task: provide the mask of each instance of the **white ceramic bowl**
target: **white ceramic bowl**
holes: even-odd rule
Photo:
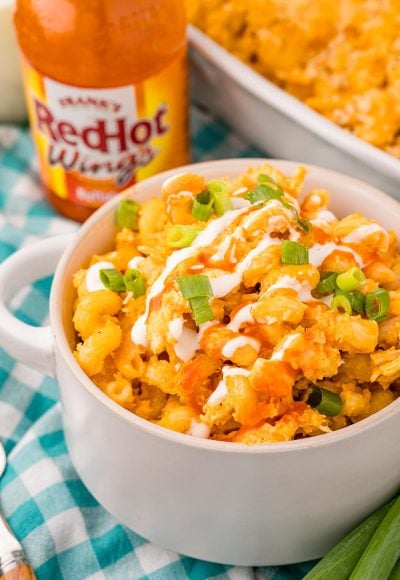
[[[97,211],[72,239],[67,236],[42,241],[15,254],[0,266],[0,343],[12,356],[59,379],[66,439],[72,460],[83,481],[99,502],[123,523],[143,536],[172,550],[201,559],[240,565],[268,565],[294,563],[321,556],[360,520],[396,493],[400,482],[400,399],[366,420],[337,432],[303,440],[250,447],[239,444],[198,439],[167,430],[148,422],[120,407],[102,393],[81,370],[72,354],[75,341],[71,320],[74,292],[71,281],[72,274],[94,254],[110,249],[114,233],[114,212],[120,198],[116,198]],[[395,201],[364,183],[324,169],[311,167],[304,188],[325,187],[332,193],[332,208],[340,217],[359,209],[366,217],[375,218],[387,228],[397,228],[400,218],[400,207]],[[50,274],[56,268],[50,302],[51,328],[37,329],[15,320],[5,307],[5,302],[19,288],[33,279]],[[212,178],[236,175],[262,159],[206,162],[186,168]],[[142,182],[129,192],[141,202],[160,192],[161,183],[176,171],[170,171]],[[288,173],[293,172],[296,162],[270,161],[274,166]]]
[[[358,138],[341,128],[253,70],[192,25],[189,30],[191,53],[192,96],[198,102],[203,104],[230,124],[251,143],[267,153],[271,157],[294,159],[309,163],[314,163],[347,173],[374,185],[400,199],[400,160]]]

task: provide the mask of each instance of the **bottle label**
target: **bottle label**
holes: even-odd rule
[[[187,82],[186,61],[179,59],[158,75],[139,84],[113,88],[80,88],[58,82],[42,75],[23,58],[23,73],[31,127],[38,154],[42,178],[46,186],[58,196],[80,205],[95,208],[137,181],[150,175],[187,162]]]

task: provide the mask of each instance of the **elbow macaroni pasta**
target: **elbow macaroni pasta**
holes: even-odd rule
[[[290,178],[266,164],[258,168],[251,168],[232,181],[224,179],[233,207],[220,217],[213,215],[206,221],[198,221],[192,214],[193,197],[208,187],[203,177],[190,174],[180,175],[164,184],[161,198],[154,198],[140,207],[138,231],[118,230],[113,250],[104,255],[93,257],[88,267],[101,261],[108,261],[123,273],[133,258],[146,286],[146,295],[135,298],[131,292],[115,292],[109,289],[90,291],[86,285],[87,267],[76,273],[74,279],[77,294],[73,319],[77,337],[75,356],[82,369],[107,396],[130,411],[165,428],[211,439],[249,444],[268,443],[312,436],[345,427],[376,412],[396,399],[400,391],[400,257],[395,235],[357,213],[340,220],[328,211],[329,193],[323,190],[311,191],[298,201],[305,173],[302,167]],[[359,266],[361,261],[365,278],[358,291],[365,295],[382,287],[390,293],[390,308],[386,319],[378,322],[354,311],[350,314],[330,308],[329,297],[319,295],[316,288],[323,274],[332,271],[340,273]],[[185,299],[176,281],[177,276],[208,275],[214,294],[209,300],[214,319],[197,327],[189,301]],[[199,227],[208,234],[198,246],[193,243],[166,273],[166,267],[177,250],[168,246],[167,233],[176,224]],[[338,415],[331,417],[310,406],[306,401],[315,384],[340,396],[342,407]],[[244,197],[266,176],[274,186],[281,188],[284,196],[251,205]],[[309,261],[304,264],[281,264],[281,243],[288,238],[308,249]],[[145,341],[138,340],[134,332],[145,315]],[[213,230],[215,219],[224,226]]]
[[[245,0],[186,0],[189,19],[218,43],[261,74],[340,126],[364,140],[400,159],[400,49],[398,40],[400,0]]]

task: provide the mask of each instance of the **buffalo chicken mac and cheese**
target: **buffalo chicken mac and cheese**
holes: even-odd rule
[[[247,171],[232,181],[224,178],[207,182],[200,174],[179,174],[163,183],[162,194],[141,205],[130,199],[121,200],[116,213],[117,232],[114,247],[108,254],[93,257],[87,267],[78,271],[73,278],[77,293],[73,321],[77,333],[76,360],[88,376],[106,395],[133,413],[166,428],[197,437],[249,444],[277,442],[313,436],[342,428],[371,415],[396,399],[400,390],[400,257],[395,234],[357,212],[340,219],[329,210],[329,192],[317,188],[298,201],[306,170],[301,167],[290,178],[267,164]]]

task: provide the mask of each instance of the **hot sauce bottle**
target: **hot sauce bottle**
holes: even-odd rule
[[[183,2],[178,0],[47,0],[16,0],[15,25],[21,53],[24,84],[32,132],[39,160],[41,179],[50,202],[64,215],[83,222],[97,207],[135,182],[158,172],[187,163],[188,159],[186,25]]]

